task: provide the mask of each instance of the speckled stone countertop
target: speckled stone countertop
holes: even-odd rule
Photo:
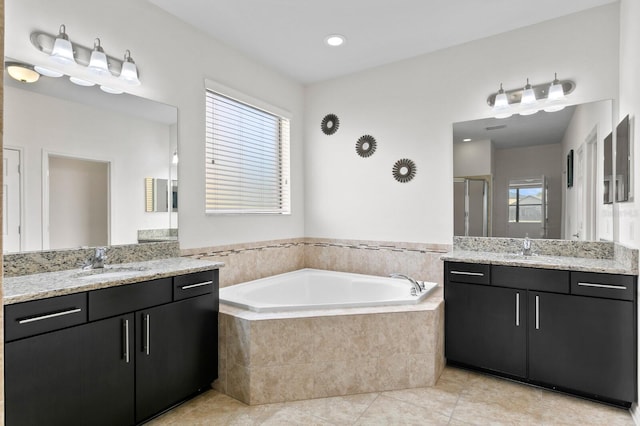
[[[503,253],[471,251],[454,251],[442,256],[442,260],[461,262],[524,267],[590,272],[610,273],[615,274],[636,275],[637,273],[624,264],[612,259],[599,259],[563,256],[548,256],[540,255],[524,256],[514,253]]]
[[[99,289],[178,275],[215,269],[225,266],[222,262],[216,262],[183,257],[168,258],[148,261],[107,265],[104,269],[86,270],[76,269],[11,277],[5,277],[3,281],[4,291],[4,297],[3,301],[5,305],[21,302]]]
[[[560,240],[531,240],[532,256],[522,256],[522,249],[523,239],[513,238],[454,237],[454,250],[442,256],[441,260],[461,262],[552,269],[632,275],[638,275],[638,251],[613,242],[591,242]]]

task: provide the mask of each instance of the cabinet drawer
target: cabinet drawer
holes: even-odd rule
[[[598,273],[576,272],[571,272],[571,293],[577,295],[591,296],[632,301],[634,300],[636,276]]]
[[[446,262],[445,272],[447,281],[456,282],[480,284],[488,285],[490,281],[490,266],[486,264],[467,263],[457,262]]]
[[[173,278],[173,296],[174,300],[180,300],[192,297],[210,293],[216,289],[218,285],[218,270],[213,270],[178,276]]]
[[[135,311],[162,304],[172,302],[172,278],[163,278],[160,279],[125,285],[115,287],[92,291],[88,293],[89,312],[89,320],[92,321]]]
[[[496,286],[539,291],[568,294],[570,281],[569,271],[548,269],[501,266],[491,266],[492,285]]]
[[[85,292],[74,294],[44,299],[9,305],[5,306],[5,342],[85,323],[87,319],[87,296]]]

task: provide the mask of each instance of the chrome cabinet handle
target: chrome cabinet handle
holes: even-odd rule
[[[578,286],[587,287],[603,288],[608,289],[623,290],[627,290],[627,286],[618,285],[602,284],[594,283],[582,282],[578,282],[577,284]]]
[[[520,294],[518,293],[516,293],[516,319],[515,323],[516,327],[519,327],[520,325],[520,318],[519,320],[520,314]]]
[[[130,357],[129,336],[129,321],[125,319],[124,321],[123,319],[123,325],[124,351],[123,357],[126,363],[130,363]]]
[[[205,281],[207,282],[203,282],[195,284],[187,285],[181,287],[180,286],[181,290],[186,290],[194,288],[208,285],[213,284],[213,281]]]
[[[478,276],[484,276],[484,273],[478,272],[457,271],[456,271],[453,270],[449,272],[455,275],[459,275]]]
[[[150,355],[150,317],[148,314],[144,315],[144,334],[143,351],[144,351],[146,355]]]
[[[40,316],[24,319],[18,321],[19,324],[25,324],[29,323],[48,319],[63,316],[81,312],[83,310],[80,308],[75,308],[66,311],[48,314]]]
[[[536,330],[539,330],[540,327],[539,322],[539,295],[536,295],[535,304],[535,326]]]

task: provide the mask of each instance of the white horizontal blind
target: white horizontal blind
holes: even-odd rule
[[[286,214],[290,213],[289,157],[289,120],[222,95],[207,89],[206,94],[206,213],[259,213]]]

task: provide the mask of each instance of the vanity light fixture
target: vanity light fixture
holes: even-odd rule
[[[125,50],[124,61],[122,65],[121,73],[119,78],[124,81],[128,84],[134,86],[138,86],[141,84],[138,78],[138,74],[136,65],[131,55],[129,50]]]
[[[520,104],[522,109],[519,112],[520,115],[530,115],[534,114],[538,112],[536,95],[530,83],[528,77],[526,84],[524,87]]]
[[[562,86],[557,78],[557,74],[556,72],[554,79],[549,88],[549,91],[546,103],[545,104],[544,111],[549,112],[561,111],[565,107],[564,102],[566,101],[566,97]]]
[[[64,24],[62,24],[59,29],[59,33],[56,38],[52,49],[50,55],[51,59],[56,62],[65,65],[76,63],[75,61],[73,47],[66,32],[66,28]]]
[[[509,104],[508,98],[503,88],[501,82],[500,87],[498,92],[495,97],[493,108],[493,112],[496,118],[508,118],[513,114]]]
[[[25,83],[31,83],[35,82],[39,79],[40,75],[32,66],[18,62],[6,62],[5,67],[9,76],[18,81]]]
[[[122,94],[130,87],[141,85],[138,68],[131,56],[130,50],[126,50],[124,59],[118,59],[107,55],[102,47],[100,38],[95,38],[92,49],[70,41],[66,31],[65,25],[61,25],[57,36],[38,31],[32,32],[30,36],[31,44],[50,58],[51,63],[39,63],[33,68],[41,74],[50,77],[60,77],[64,75],[68,76],[73,83],[84,86],[99,86],[102,91],[112,94]]]
[[[566,96],[574,91],[576,84],[570,80],[557,80],[557,74],[552,82],[538,85],[531,85],[528,78],[525,88],[506,91],[502,88],[502,83],[499,91],[490,95],[487,99],[487,103],[492,109],[493,113],[496,118],[507,118],[516,113],[522,115],[528,115],[533,114],[542,109],[547,112],[559,111],[565,107],[567,100]]]
[[[107,57],[102,47],[101,46],[101,42],[99,38],[96,38],[94,42],[94,48],[91,54],[88,69],[92,72],[98,75],[108,75],[109,73]]]

